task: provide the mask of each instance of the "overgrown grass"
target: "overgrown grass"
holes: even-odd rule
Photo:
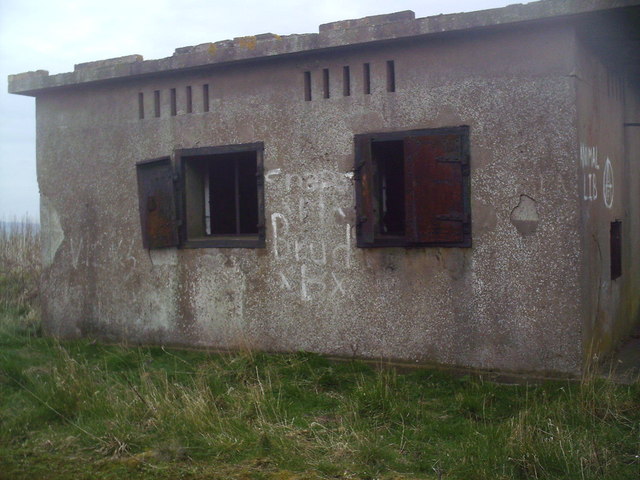
[[[5,246],[0,245],[3,257],[0,339],[0,478],[59,479],[174,478],[209,479],[312,479],[316,478],[399,479],[640,479],[640,384],[619,385],[594,377],[580,383],[554,382],[533,386],[496,385],[476,376],[456,377],[441,372],[421,369],[407,373],[354,361],[337,363],[309,353],[271,355],[247,351],[224,355],[156,347],[103,346],[86,342],[60,342],[39,335],[34,297],[37,266],[29,273],[4,262]]]

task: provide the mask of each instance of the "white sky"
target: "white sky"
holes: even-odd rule
[[[499,7],[518,2],[513,0],[306,0],[239,0],[235,1],[193,0],[0,0],[0,221],[27,216],[37,220],[39,213],[35,160],[35,98],[7,94],[7,75],[42,69],[52,74],[73,71],[74,64],[140,53],[146,60],[171,56],[174,48],[268,32],[282,34],[317,32],[320,24],[335,21],[412,9],[418,17]]]

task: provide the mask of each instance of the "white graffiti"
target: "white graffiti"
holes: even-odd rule
[[[601,193],[604,203],[607,208],[612,208],[614,196],[614,177],[612,164],[610,158],[606,157],[605,165],[603,170],[602,179],[602,192],[598,191],[598,176],[600,169],[598,147],[580,144],[580,163],[583,173],[583,200],[588,201],[596,201]]]
[[[279,271],[280,283],[280,287],[285,290],[295,292],[299,292],[300,298],[304,301],[309,301],[315,298],[333,298],[337,296],[346,294],[344,283],[335,272],[330,272],[322,271],[315,273],[310,270],[314,267],[306,264],[302,264],[297,271],[287,277],[285,273]]]
[[[327,248],[326,242],[322,240],[314,242],[306,241],[302,239],[289,237],[289,222],[283,214],[277,213],[271,214],[271,221],[273,240],[274,255],[277,260],[290,260],[295,259],[296,262],[311,262],[322,267],[328,264],[335,266],[346,266],[348,269],[351,265],[351,227],[348,223],[344,225],[344,242],[333,246],[332,248]]]
[[[603,179],[603,195],[605,206],[608,208],[612,208],[614,196],[614,184],[613,169],[609,158],[607,158],[605,164]]]
[[[137,264],[137,260],[133,254],[135,247],[135,243],[133,239],[127,240],[119,239],[111,241],[108,239],[99,239],[89,247],[82,238],[77,239],[69,238],[69,249],[71,265],[74,270],[78,269],[80,266],[87,267],[92,267],[99,270],[101,269],[113,273],[114,269],[122,273],[122,277],[126,282],[134,272]]]
[[[284,179],[284,190],[288,193],[295,189],[311,192],[333,188],[341,188],[345,180],[350,181],[353,176],[352,172],[343,173],[327,170],[323,170],[301,174],[288,173],[284,175],[280,168],[267,171],[265,177],[266,183],[273,183],[280,179]]]
[[[587,201],[593,201],[598,198],[597,179],[596,173],[600,168],[598,161],[598,152],[597,147],[590,147],[584,144],[581,144],[580,149],[580,162],[583,172],[583,199]]]
[[[342,192],[347,191],[351,180],[348,174],[326,170],[299,174],[285,173],[280,169],[272,169],[265,174],[266,183],[278,183],[279,190],[288,195],[283,203],[281,211],[272,213],[270,219],[274,261],[277,262],[277,277],[274,283],[284,290],[294,294],[304,301],[327,299],[347,295],[347,288],[344,277],[352,263],[351,234],[351,225],[346,222],[347,214],[342,206],[335,207],[324,200],[329,189],[333,189],[331,199],[340,198]],[[311,222],[322,228],[322,234],[317,236],[304,227]]]

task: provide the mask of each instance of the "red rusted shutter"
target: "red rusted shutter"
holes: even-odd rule
[[[358,246],[370,246],[374,241],[374,237],[376,221],[375,195],[374,174],[374,167],[371,152],[371,135],[356,135],[355,140],[355,159],[356,163],[355,168],[356,204],[357,240]]]
[[[435,134],[422,136],[412,136],[404,138],[405,168],[405,185],[406,239],[412,243],[421,243],[444,244],[452,243],[461,244],[464,239],[464,226],[466,219],[463,176],[463,157],[461,136],[454,134]]]
[[[139,205],[143,244],[144,248],[150,249],[175,246],[179,243],[177,228],[173,172],[170,158],[163,158],[155,160],[145,161],[137,164],[137,174],[139,197]]]

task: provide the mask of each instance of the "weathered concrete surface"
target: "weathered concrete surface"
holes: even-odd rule
[[[401,12],[385,15],[379,15],[356,20],[347,20],[321,25],[318,34],[298,34],[282,36],[269,33],[226,40],[177,49],[172,57],[156,60],[143,61],[142,55],[134,55],[76,65],[74,71],[50,76],[47,71],[41,70],[9,76],[9,92],[32,95],[42,90],[70,85],[118,79],[124,77],[145,76],[182,69],[202,67],[265,57],[306,53],[312,51],[375,42],[498,26],[566,16],[571,16],[604,10],[640,5],[639,0],[544,0],[522,4],[516,4],[505,7],[474,12],[443,15],[415,19],[413,12]]]
[[[330,24],[318,35],[280,40],[272,34],[177,50],[173,57],[148,63],[135,56],[104,64],[81,65],[65,77],[29,74],[11,79],[13,91],[37,94],[38,172],[44,218],[51,219],[43,286],[43,313],[48,331],[59,336],[94,336],[103,339],[281,351],[306,350],[341,356],[381,357],[515,371],[579,372],[596,339],[602,352],[615,341],[603,342],[605,328],[621,332],[624,312],[637,312],[637,260],[630,258],[639,238],[637,200],[627,204],[631,220],[619,202],[618,185],[624,185],[623,167],[638,178],[635,166],[620,167],[624,153],[637,155],[637,138],[612,125],[623,115],[622,103],[603,98],[592,78],[601,68],[580,41],[571,22],[517,22],[638,2],[544,2],[473,14],[413,20],[403,11],[395,17]],[[470,129],[473,248],[359,248],[355,247],[354,134],[469,125]],[[144,250],[141,242],[135,162],[172,155],[176,149],[249,143],[264,142],[266,249],[217,248]],[[592,140],[611,161],[616,188],[610,208],[586,199],[580,143]],[[600,282],[607,260],[594,260],[593,237],[603,247],[612,217],[624,218],[624,260],[634,266],[615,284]],[[422,34],[499,23],[515,23],[509,28],[477,30],[443,36]],[[387,92],[385,67],[390,59],[395,63],[396,92]],[[351,96],[342,95],[343,66],[351,67]],[[304,72],[312,72],[312,101],[304,101]],[[372,92],[364,94],[363,63],[370,64]],[[322,70],[330,71],[331,98],[323,98]],[[404,33],[416,36],[409,42],[375,42]],[[228,63],[253,56],[273,56],[268,61]],[[203,85],[209,85],[210,109],[203,109]],[[171,115],[169,90],[176,89],[176,115]],[[186,87],[193,92],[193,113],[187,113]],[[202,65],[171,76],[153,73]],[[160,116],[155,118],[154,91],[160,92]],[[637,180],[628,180],[630,196],[640,190]],[[86,88],[52,88],[65,84],[86,83]],[[127,81],[99,82],[120,75],[130,75]],[[363,44],[349,49],[329,49],[346,43]],[[280,51],[273,46],[282,40],[291,44]],[[603,110],[602,119],[594,120],[593,109]],[[146,115],[139,119],[139,98]]]
[[[575,167],[574,99],[571,31],[560,27],[533,32],[504,32],[341,53],[322,53],[304,58],[193,74],[179,78],[138,80],[112,87],[62,91],[38,97],[38,160],[40,188],[59,217],[65,236],[54,263],[45,275],[45,314],[51,332],[150,341],[232,347],[242,344],[269,350],[309,350],[331,354],[397,358],[506,369],[574,371],[579,368],[581,343],[574,319],[580,316],[579,287],[578,186]],[[471,126],[473,218],[484,219],[473,234],[474,249],[360,249],[354,248],[353,137],[356,133],[460,125]],[[268,225],[267,250],[215,249],[175,250],[162,259],[141,249],[134,167],[137,160],[168,155],[176,148],[256,142],[265,141],[265,189]],[[314,81],[314,101],[304,102],[302,94],[302,72],[328,68],[335,73],[337,93],[343,64],[353,66],[353,95],[322,99],[319,81]],[[167,90],[192,85],[195,94],[204,82],[212,86],[212,111],[186,114],[181,98],[178,116],[170,117]],[[536,231],[523,236],[510,220],[523,195],[537,199],[539,220]],[[164,92],[161,118],[137,119],[137,95],[141,90],[150,103],[154,89]],[[396,60],[398,92],[386,93],[382,70],[388,59]],[[364,96],[358,71],[364,60],[372,65],[373,94]],[[533,52],[545,52],[542,60],[532,63]]]
[[[639,123],[639,85],[627,81],[616,72],[606,68],[590,49],[580,44],[576,76],[578,115],[577,119],[580,143],[581,213],[583,252],[583,272],[582,279],[585,301],[584,331],[585,359],[601,356],[612,349],[640,321],[640,259],[637,252],[640,241],[639,206],[640,190],[640,167],[637,161],[640,150],[640,127],[625,124]],[[610,226],[615,221],[622,221],[622,275],[615,279],[611,277]]]

